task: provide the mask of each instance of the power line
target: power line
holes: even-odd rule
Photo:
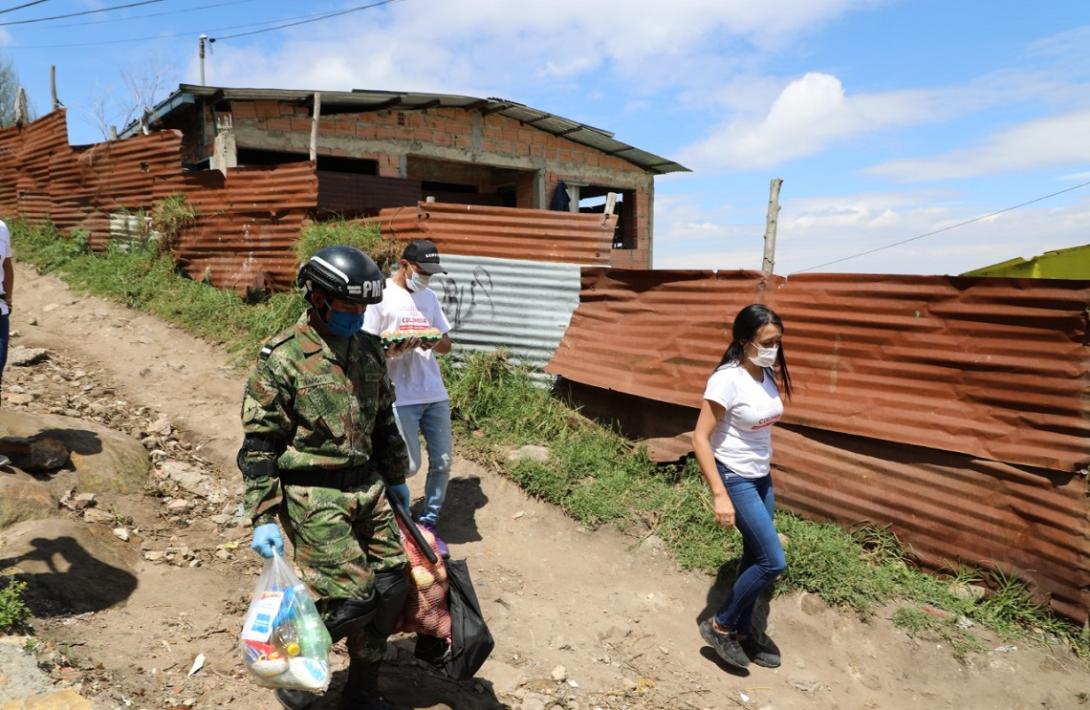
[[[117,18],[113,18],[73,23],[68,23],[51,25],[49,29],[74,27],[80,27],[98,24],[108,24],[181,14],[185,14],[200,10],[257,2],[261,0],[232,0],[225,2],[219,2],[175,10],[141,14]]]
[[[358,6],[344,10],[319,16],[313,18],[285,24],[273,27],[228,35],[216,38],[210,38],[211,42],[227,39],[230,39],[274,31],[287,28],[315,22],[389,4],[400,0],[380,0],[379,2]]]
[[[905,244],[974,223],[1039,202],[1085,187],[1090,186],[1090,180],[1064,189],[1005,208],[932,231],[852,255],[813,266],[792,273],[802,273],[822,268]]]
[[[387,4],[403,0],[385,0],[385,2],[350,9],[339,13],[288,17],[259,22],[249,22],[245,24],[213,28],[203,28],[174,33],[162,34],[153,36],[73,43],[22,45],[3,45],[4,50],[22,49],[71,48],[150,42],[181,37],[191,37],[200,33],[210,33],[243,28],[251,28],[257,25],[262,25],[287,22],[288,24],[247,33],[250,34],[288,27],[328,18],[334,15],[357,11],[378,5]],[[296,20],[302,20],[302,22],[291,22]],[[241,35],[230,35],[233,37]]]
[[[84,11],[53,16],[6,22],[0,23],[0,26],[7,26],[29,24],[92,14],[97,14],[116,10],[130,8],[163,2],[166,0],[142,0],[137,2]]]
[[[19,5],[3,9],[0,9],[0,14],[4,14],[29,7],[41,4],[49,0],[34,0],[33,2],[29,2]]]

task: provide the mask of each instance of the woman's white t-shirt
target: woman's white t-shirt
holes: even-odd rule
[[[732,363],[720,367],[709,378],[703,398],[722,405],[727,413],[716,423],[710,442],[716,459],[737,475],[747,478],[757,478],[769,475],[772,452],[771,427],[783,414],[783,405],[771,371],[765,369],[763,381],[758,383],[740,364]]]

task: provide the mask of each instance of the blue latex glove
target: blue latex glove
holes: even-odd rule
[[[278,526],[274,523],[266,523],[255,528],[251,545],[252,549],[264,558],[269,558],[273,557],[274,553],[282,556],[284,552],[284,544]]]
[[[388,485],[387,488],[394,497],[399,500],[406,509],[409,509],[411,502],[411,496],[409,488],[404,482],[400,484],[392,485]]]

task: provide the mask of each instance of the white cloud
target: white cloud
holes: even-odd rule
[[[715,129],[710,136],[683,152],[681,160],[707,169],[764,168],[819,152],[831,143],[864,133],[929,121],[949,113],[950,109],[943,107],[941,91],[904,91],[848,95],[838,77],[825,73],[811,72],[787,84],[777,96],[763,117],[757,120],[732,120]],[[758,83],[757,91],[767,92],[767,83]]]
[[[1090,110],[1079,110],[1034,120],[1000,131],[980,145],[927,158],[890,161],[870,168],[868,172],[904,181],[945,180],[1070,165],[1090,163]]]
[[[758,3],[740,0],[600,0],[591,7],[583,0],[558,0],[548,3],[513,3],[506,0],[464,0],[438,3],[406,2],[344,18],[333,26],[315,25],[272,46],[257,37],[217,42],[208,63],[210,84],[328,89],[373,88],[479,93],[509,91],[532,77],[553,81],[583,75],[606,68],[633,81],[624,91],[629,94],[682,83],[707,61],[719,62],[723,44],[737,41],[751,48],[769,49],[781,46],[805,32],[812,32],[854,7],[872,5],[875,0],[775,0]]]

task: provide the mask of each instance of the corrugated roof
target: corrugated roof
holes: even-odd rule
[[[498,98],[481,98],[461,95],[361,90],[321,92],[323,109],[347,108],[360,112],[386,110],[405,111],[444,107],[495,113],[508,117],[545,132],[592,148],[627,161],[653,174],[665,174],[675,172],[690,172],[687,168],[674,161],[616,140],[613,133],[509,100]],[[214,100],[230,100],[253,101],[261,100],[307,102],[312,100],[315,90],[299,90],[216,87],[182,84],[179,89],[154,108],[150,120],[154,124],[196,97]],[[139,130],[139,123],[133,123],[125,128],[124,136],[135,135]]]

